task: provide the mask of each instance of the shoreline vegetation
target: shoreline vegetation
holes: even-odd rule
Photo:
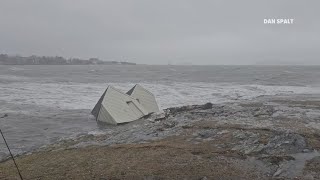
[[[84,59],[76,58],[71,58],[67,59],[63,57],[57,56],[36,56],[34,55],[26,57],[15,55],[17,56],[12,56],[5,54],[0,54],[0,65],[97,65],[95,64],[104,65],[136,65],[136,63],[124,61],[107,61],[101,60],[97,58]]]

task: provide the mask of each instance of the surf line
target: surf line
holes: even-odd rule
[[[8,150],[13,161],[18,173],[21,180],[23,180],[23,178],[17,164],[13,155],[10,149],[3,133],[0,127],[0,132],[3,139]],[[8,116],[7,115],[6,113],[3,117],[0,117],[0,118],[4,118]]]

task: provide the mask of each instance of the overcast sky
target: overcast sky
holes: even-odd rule
[[[138,63],[153,64],[245,64],[285,64],[289,63],[296,64],[320,64],[320,0],[314,0],[303,1],[299,0],[254,0],[250,1],[246,0],[156,0],[30,0],[0,0],[0,53],[17,54],[24,56],[35,55],[74,57],[84,58],[97,57],[104,60],[125,60]],[[268,25],[263,23],[264,18],[294,18],[294,24],[286,25]]]

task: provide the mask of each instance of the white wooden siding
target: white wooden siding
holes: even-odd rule
[[[99,121],[111,124],[117,124],[117,123],[109,113],[102,105],[99,110],[99,113],[97,118],[98,120]]]
[[[102,102],[102,106],[105,108],[116,123],[121,123],[133,121],[138,119],[145,115],[149,114],[148,113],[136,100],[129,96],[110,86],[109,87],[106,93],[103,101]],[[126,102],[132,102],[135,106],[131,105],[131,106]]]
[[[147,90],[145,89],[141,86],[137,84],[134,88],[133,91],[130,96],[137,100],[148,112],[148,113],[157,112],[159,111],[159,107],[158,106],[155,98],[153,94]]]

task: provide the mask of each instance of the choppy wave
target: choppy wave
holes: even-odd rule
[[[201,82],[185,83],[176,82],[174,83],[166,84],[140,83],[155,94],[157,100],[161,108],[165,108],[184,105],[205,103],[207,102],[218,103],[239,100],[251,99],[263,95],[292,94],[320,94],[320,87],[313,87],[309,86],[305,87],[299,86],[277,86],[255,85],[238,85],[230,83],[199,83]],[[33,105],[64,109],[91,109],[99,98],[107,86],[111,85],[125,92],[131,88],[135,83],[86,84],[84,83],[10,83],[12,84],[0,85],[0,89],[1,93],[0,100],[6,101],[11,103],[23,105],[29,104]]]

